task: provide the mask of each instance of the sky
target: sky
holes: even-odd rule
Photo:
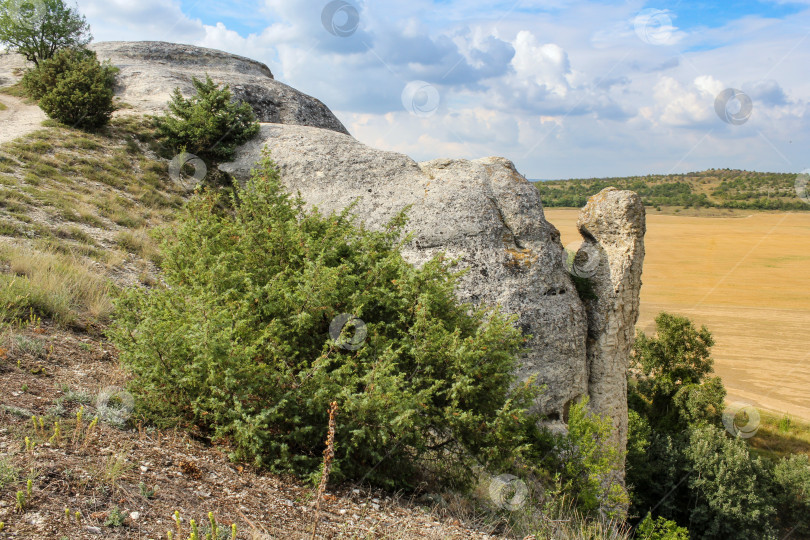
[[[325,102],[357,140],[374,147],[405,153],[417,160],[506,156],[530,180],[681,173],[717,168],[799,173],[810,168],[810,0],[770,0],[741,2],[504,0],[77,0],[79,10],[87,17],[95,40],[161,40],[216,48],[256,59],[268,64],[275,78]]]

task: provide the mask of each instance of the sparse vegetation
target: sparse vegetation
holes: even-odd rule
[[[124,523],[126,516],[124,513],[122,513],[118,506],[114,506],[108,513],[107,517],[104,523],[105,526],[110,527],[121,527]]]
[[[152,128],[137,119],[126,118],[115,122],[102,133],[92,134],[55,125],[0,147],[0,164],[6,164],[0,195],[0,230],[10,241],[0,244],[0,300],[6,307],[6,320],[27,316],[31,308],[40,316],[63,325],[96,325],[105,321],[110,312],[110,298],[116,287],[106,276],[115,275],[128,258],[134,259],[133,280],[150,282],[160,259],[156,244],[148,234],[148,227],[172,220],[174,211],[182,204],[180,192],[169,179],[165,163],[146,156],[146,149],[154,140]],[[125,151],[133,140],[143,150],[135,154]]]
[[[760,411],[760,423],[756,436],[749,440],[754,451],[759,455],[775,460],[787,457],[793,454],[802,454],[810,456],[810,422],[784,415],[771,413],[767,411]]]
[[[93,321],[105,321],[112,311],[111,294],[111,285],[108,279],[98,275],[88,264],[77,258],[52,252],[32,252],[9,246],[0,246],[0,261],[9,267],[10,274],[0,274],[0,302],[14,306],[14,311],[8,314],[13,317],[22,317],[30,310],[64,325]]]
[[[19,481],[20,469],[16,467],[10,462],[8,458],[4,456],[5,457],[0,457],[0,489],[4,489],[6,486],[15,484]]]

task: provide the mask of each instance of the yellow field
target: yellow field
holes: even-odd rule
[[[722,378],[729,394],[728,401],[743,401],[768,409],[810,419],[810,213],[737,213],[737,217],[710,217],[667,215],[648,211],[646,245],[639,328],[649,333],[654,329],[653,318],[662,310],[686,316],[699,325],[706,325],[715,337],[715,370]],[[545,211],[548,220],[560,230],[564,244],[580,239],[575,226],[578,210],[550,208]]]

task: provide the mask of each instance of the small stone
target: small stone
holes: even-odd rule
[[[140,515],[140,513],[136,511],[129,513],[129,517],[134,521],[136,521],[139,519]]]
[[[86,526],[85,529],[88,533],[96,535],[98,535],[102,534],[102,532],[101,528],[93,526]]]
[[[148,467],[141,465],[140,468],[141,472],[145,472],[144,473],[148,471]]]
[[[349,511],[345,509],[341,509],[337,512],[341,515],[344,515]]]

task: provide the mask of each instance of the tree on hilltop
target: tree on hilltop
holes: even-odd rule
[[[0,0],[0,42],[6,46],[9,51],[21,54],[37,66],[43,61],[53,57],[58,50],[85,47],[92,39],[85,17],[78,13],[77,9],[70,7],[62,0]]]

